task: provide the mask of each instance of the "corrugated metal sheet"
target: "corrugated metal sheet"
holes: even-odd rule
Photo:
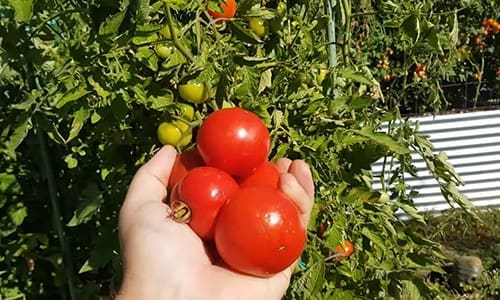
[[[454,165],[455,169],[466,185],[458,187],[476,207],[493,206],[500,206],[500,110],[493,111],[475,112],[412,118],[411,120],[420,122],[420,132],[429,136],[434,146],[433,153],[445,152],[449,158],[449,162]],[[451,208],[442,195],[436,181],[428,172],[423,159],[416,154],[412,154],[418,173],[418,178],[407,176],[407,184],[418,191],[419,195],[414,199],[418,211],[439,211]],[[382,169],[382,160],[372,166],[374,176],[378,177]],[[381,188],[380,181],[376,179],[374,185],[375,190]]]

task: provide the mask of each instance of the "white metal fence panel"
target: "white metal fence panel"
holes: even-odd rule
[[[458,187],[476,207],[495,206],[500,206],[500,110],[493,111],[472,112],[444,115],[411,118],[412,121],[418,121],[420,125],[420,132],[429,136],[434,146],[433,153],[445,152],[449,158],[449,162],[454,165],[455,169],[466,185]],[[410,188],[417,190],[420,194],[414,199],[418,211],[440,211],[450,208],[440,191],[438,184],[427,171],[424,161],[416,154],[412,154],[419,175],[417,178],[408,176],[406,181]],[[380,189],[381,185],[378,177],[382,169],[382,160],[375,163],[372,167],[375,178],[374,189]]]

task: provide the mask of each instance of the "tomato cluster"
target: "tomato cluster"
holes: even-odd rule
[[[198,130],[196,147],[179,154],[175,162],[169,179],[171,218],[179,222],[187,223],[196,234],[207,243],[214,243],[217,253],[226,265],[238,272],[260,277],[268,277],[285,269],[298,259],[304,248],[306,240],[306,231],[300,219],[300,212],[296,204],[279,189],[280,172],[275,165],[267,160],[270,147],[270,139],[268,130],[262,120],[252,112],[237,107],[221,109],[210,114],[203,122]]]

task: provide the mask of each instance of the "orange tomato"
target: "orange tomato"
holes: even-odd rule
[[[336,251],[340,254],[344,256],[350,256],[354,251],[354,245],[349,240],[345,240],[343,246],[341,245],[336,246]]]
[[[209,15],[215,20],[220,19],[229,19],[234,17],[236,13],[237,7],[236,1],[234,0],[224,0],[226,1],[220,5],[222,12],[211,10],[208,11]]]

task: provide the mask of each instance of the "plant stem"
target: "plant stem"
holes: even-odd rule
[[[193,55],[185,48],[181,45],[174,30],[173,22],[171,12],[169,7],[165,4],[165,11],[167,22],[171,35],[172,41],[174,45],[191,63],[195,63],[195,59]]]
[[[37,130],[37,136],[40,146],[40,150],[42,158],[42,170],[47,180],[51,204],[53,224],[59,241],[59,246],[63,255],[64,267],[67,279],[68,288],[71,299],[76,299],[74,280],[73,265],[69,245],[62,223],[63,218],[61,216],[53,170],[51,164],[46,141],[41,130]],[[24,66],[26,84],[29,90],[37,89],[37,82],[34,77],[33,66],[27,55],[24,56],[27,58],[26,64]],[[24,53],[28,53],[28,44],[31,40],[31,37],[28,37],[26,28],[21,28],[20,32],[24,33]]]

